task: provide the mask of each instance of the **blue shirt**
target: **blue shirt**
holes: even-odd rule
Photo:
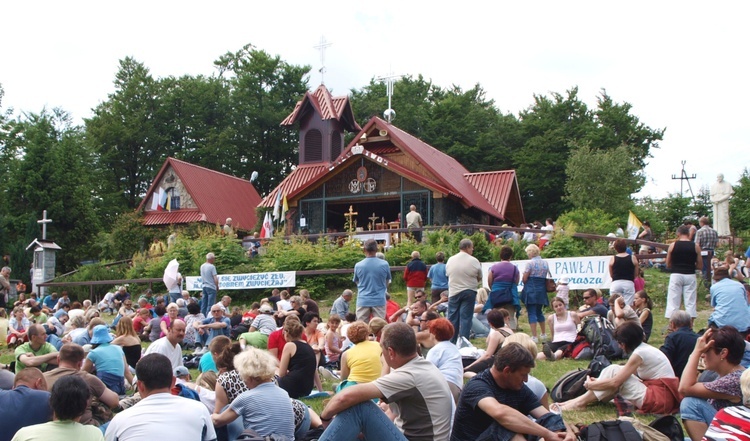
[[[222,335],[230,337],[231,323],[230,318],[223,317],[217,321],[212,316],[203,320],[201,323],[205,325],[218,322],[222,322],[226,324],[226,327],[222,328],[209,328],[207,340],[205,345],[208,346],[214,337]]]
[[[0,390],[0,429],[0,441],[10,441],[14,435],[20,428],[32,425],[45,423],[52,420],[52,410],[49,404],[50,392],[35,390],[23,385],[21,385],[11,391]]]
[[[124,372],[125,366],[123,349],[119,346],[110,344],[101,344],[90,352],[87,357],[95,366],[97,373],[104,372],[112,374],[120,377],[124,376]]]
[[[445,263],[436,263],[435,265],[431,266],[428,273],[428,277],[431,281],[431,289],[435,290],[437,289],[448,290],[448,279],[446,273],[446,267]]]
[[[215,364],[215,362],[211,353],[207,352],[201,356],[198,369],[201,373],[209,371],[215,371],[218,375],[218,370]]]
[[[387,290],[388,283],[391,279],[391,274],[389,264],[384,260],[372,256],[363,259],[355,265],[353,281],[357,284],[358,290],[356,307],[374,307],[385,306],[386,303],[385,294]]]
[[[44,306],[48,307],[50,309],[54,309],[57,304],[58,300],[51,297],[53,296],[50,295],[46,295],[48,296],[45,296],[42,302]]]
[[[201,279],[203,288],[211,288],[215,290],[218,289],[215,283],[214,277],[217,273],[216,267],[212,264],[207,262],[201,265],[200,270]]]
[[[720,327],[729,325],[735,327],[738,331],[742,332],[750,328],[750,311],[748,308],[746,292],[742,284],[729,278],[725,278],[713,284],[710,289],[711,295],[711,304],[714,308],[714,311],[709,318],[709,322],[713,322]]]
[[[242,417],[244,427],[250,427],[263,437],[273,434],[284,435],[290,439],[294,438],[294,414],[289,396],[286,391],[280,388],[270,381],[259,385],[254,388],[242,393],[231,402],[230,408]]]

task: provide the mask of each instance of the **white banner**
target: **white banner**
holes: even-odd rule
[[[562,277],[569,277],[569,288],[575,290],[593,288],[608,289],[612,281],[610,276],[608,267],[611,256],[594,256],[592,257],[580,257],[562,258],[544,259],[548,265],[550,270],[551,276],[557,282]],[[519,284],[519,291],[523,286],[523,272],[529,260],[510,261],[518,267],[521,277]],[[489,270],[496,262],[491,262],[487,263],[482,263],[483,281],[482,283],[484,287],[490,289],[487,285],[487,275]]]
[[[296,271],[287,271],[285,272],[275,272],[259,273],[239,274],[219,275],[219,290],[257,289],[276,288],[284,288],[296,286]],[[202,291],[202,281],[200,276],[189,276],[185,278],[186,282],[186,289],[190,291]]]

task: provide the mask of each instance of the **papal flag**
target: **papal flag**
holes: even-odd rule
[[[279,218],[281,206],[281,191],[280,189],[277,193],[274,206],[273,213],[273,220],[275,221]]]
[[[282,203],[281,220],[283,223],[285,220],[285,215],[289,210],[289,208],[286,196],[285,194],[283,197]]]
[[[629,215],[627,225],[627,235],[628,239],[636,239],[638,235],[639,231],[642,226],[642,223],[632,211],[629,211]]]

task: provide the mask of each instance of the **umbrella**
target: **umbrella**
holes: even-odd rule
[[[174,259],[170,261],[165,269],[163,277],[163,281],[166,286],[167,290],[171,290],[173,288],[177,285],[178,271],[179,265],[178,260]]]

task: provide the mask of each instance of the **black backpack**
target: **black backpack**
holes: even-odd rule
[[[614,337],[614,325],[608,320],[598,315],[594,315],[585,319],[581,332],[590,344],[594,355],[603,355],[609,360],[622,358],[623,352],[618,343]]]
[[[589,369],[580,369],[567,372],[554,384],[550,392],[550,398],[555,402],[560,402],[567,401],[580,396],[584,394],[586,391],[584,384],[591,372]]]
[[[635,428],[629,421],[617,420],[611,421],[602,421],[593,423],[581,430],[579,439],[586,441],[642,441],[642,437]]]
[[[680,423],[673,415],[666,415],[656,419],[649,424],[649,426],[657,430],[667,436],[672,441],[680,441],[684,440],[684,433]]]
[[[611,361],[603,355],[596,355],[589,364],[587,368],[591,371],[590,375],[595,378],[599,377],[603,369],[611,365]]]
[[[238,441],[289,441],[288,437],[281,435],[276,435],[274,434],[270,435],[262,436],[252,429],[246,429],[235,439]]]

